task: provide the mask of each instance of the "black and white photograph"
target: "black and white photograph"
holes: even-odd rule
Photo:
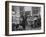
[[[9,13],[8,11],[9,15],[9,23],[8,21],[9,25],[9,28],[8,26],[9,29],[8,28],[9,32],[10,36],[12,34],[18,34],[16,35],[21,34],[27,34],[31,33],[29,34],[38,33],[44,33],[44,3],[39,4],[38,2],[38,4],[34,3],[24,2],[25,3],[20,2],[22,3],[18,2],[9,2]]]
[[[41,21],[40,8],[42,7],[37,7],[25,6],[12,6],[12,31],[16,31],[27,30],[40,30],[41,28]]]

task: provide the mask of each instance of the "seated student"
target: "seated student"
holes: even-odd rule
[[[41,18],[38,18],[37,21],[37,27],[40,27],[41,25]]]
[[[15,31],[16,30],[16,26],[15,23],[12,23],[12,31]]]
[[[31,26],[32,28],[36,28],[37,21],[37,17],[34,17],[33,22]]]
[[[41,26],[41,18],[36,18],[38,19],[34,20],[34,24],[30,26],[34,27],[32,28],[37,28]]]
[[[25,29],[27,19],[26,15],[25,18],[23,15],[22,18],[23,19],[21,23],[20,24],[23,28],[24,31]]]

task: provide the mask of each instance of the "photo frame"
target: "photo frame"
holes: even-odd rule
[[[26,35],[39,34],[45,34],[45,3],[41,3],[31,2],[26,2],[12,1],[6,1],[5,4],[5,35],[8,36],[14,36],[18,35],[16,36],[21,35]]]

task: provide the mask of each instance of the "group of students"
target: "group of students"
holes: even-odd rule
[[[27,17],[22,16],[23,21],[22,19],[22,21],[20,20],[21,21],[20,24],[15,25],[15,23],[12,23],[12,31],[21,30],[27,30],[25,28],[27,24],[28,26],[28,20],[27,22],[28,17],[26,16]],[[41,18],[40,17],[33,21],[34,23],[31,24],[30,27],[33,28],[39,28],[41,25]],[[19,27],[20,25],[20,29]],[[30,19],[30,21],[31,21],[31,20]],[[22,27],[21,28],[21,26],[22,26]]]

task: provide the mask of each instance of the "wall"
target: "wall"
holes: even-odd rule
[[[0,1],[0,37],[8,37],[8,36],[5,36],[5,2],[6,0],[2,0]],[[16,36],[16,37],[46,37],[46,34],[37,34],[37,35],[24,35],[24,36]],[[46,0],[17,0],[17,1],[27,1],[27,2],[40,2],[40,3],[45,3],[45,9],[46,9]],[[45,15],[45,24],[46,24],[46,15]],[[13,37],[13,36],[9,36],[9,37]],[[46,14],[46,11],[45,11],[45,14]],[[45,31],[46,31],[46,28],[45,28]],[[10,0],[13,1],[13,0]],[[16,1],[14,0],[14,1]],[[45,26],[46,27],[46,25]],[[45,33],[46,33],[46,32]],[[14,36],[15,37],[15,36]]]

